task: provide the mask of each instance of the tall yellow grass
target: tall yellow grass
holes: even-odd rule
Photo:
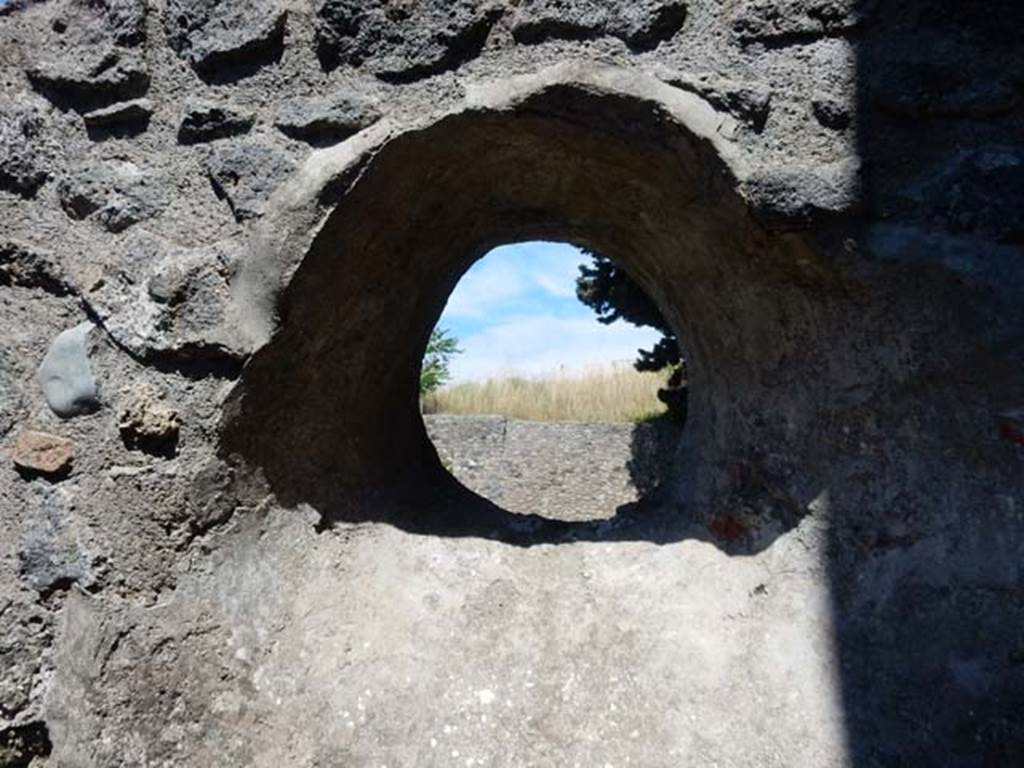
[[[657,416],[666,410],[656,396],[658,388],[665,385],[667,373],[639,373],[626,363],[583,370],[578,373],[558,373],[540,377],[527,377],[510,374],[478,382],[470,382],[446,387],[425,396],[422,403],[424,413],[468,414],[496,414],[519,419],[545,421],[628,422]]]

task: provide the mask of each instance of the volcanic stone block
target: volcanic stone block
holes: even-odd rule
[[[136,55],[116,49],[84,50],[44,61],[30,68],[27,75],[33,87],[61,109],[73,109],[79,112],[89,112],[117,102],[129,100],[142,96],[149,88],[150,76],[145,65]]]
[[[20,577],[33,589],[45,597],[58,589],[66,589],[75,583],[88,584],[92,578],[88,558],[81,550],[77,536],[71,524],[71,506],[69,496],[58,487],[50,487],[34,484],[29,494],[26,517],[28,525],[21,538],[18,553]]]
[[[197,470],[191,481],[187,495],[193,528],[202,532],[229,519],[238,503],[233,488],[233,473],[231,467],[219,459],[210,459]]]
[[[0,112],[0,190],[5,190],[29,198],[34,197],[37,191],[50,176],[53,151],[43,141],[44,121],[42,111],[28,105],[16,103]]]
[[[207,170],[217,195],[227,200],[236,219],[242,221],[259,216],[267,199],[294,168],[292,161],[280,150],[270,145],[250,143],[218,147],[208,162]]]
[[[332,69],[343,64],[355,67],[365,66],[380,78],[391,82],[408,82],[453,69],[478,55],[485,43],[492,27],[504,10],[491,0],[424,0],[420,2],[390,2],[383,0],[322,0],[317,11],[318,54],[325,67]]]
[[[812,101],[813,113],[821,125],[836,130],[842,130],[849,126],[852,118],[850,105],[838,98],[827,94],[817,94]]]
[[[51,252],[45,251],[21,242],[9,241],[0,243],[0,285],[15,285],[27,288],[39,289],[56,296],[65,296],[73,293],[74,289],[70,284],[64,271]]]
[[[83,47],[111,41],[120,46],[131,47],[144,43],[146,38],[146,27],[147,3],[143,0],[65,0],[57,4],[51,27],[61,38],[61,43]]]
[[[200,103],[194,103],[189,105],[178,131],[178,141],[183,144],[196,144],[246,133],[250,130],[256,118],[252,113],[242,113],[228,106]]]
[[[0,633],[0,667],[4,672],[0,677],[0,719],[10,717],[25,710],[30,704],[33,685],[41,665],[43,651],[52,638],[50,617],[45,609],[25,599],[20,595],[6,595],[0,599],[0,614],[4,619],[5,632]],[[5,764],[1,761],[3,753],[0,749],[0,765]],[[26,596],[31,593],[21,593]]]
[[[283,38],[287,13],[282,3],[272,0],[257,0],[253,2],[218,2],[214,0],[170,0],[165,11],[164,24],[171,47],[203,77],[210,80],[232,80],[251,74],[266,64],[279,58],[283,49]]]
[[[336,143],[372,124],[380,118],[380,111],[368,101],[344,93],[332,97],[299,99],[287,102],[279,109],[275,123],[276,127],[290,137],[320,146]]]
[[[520,5],[512,22],[512,32],[518,42],[532,44],[554,39],[582,40],[607,36],[620,38],[633,50],[650,50],[679,31],[686,19],[687,8],[684,2],[660,0],[644,0],[640,2],[602,2],[598,0],[567,4],[559,0],[528,0]]]
[[[62,207],[72,219],[80,220],[90,218],[94,219],[110,232],[120,232],[139,222],[154,216],[163,208],[166,198],[159,180],[132,163],[124,160],[95,165],[84,165],[70,171],[61,180],[58,186],[58,193]]]
[[[739,39],[746,43],[759,42],[783,44],[789,41],[807,40],[830,35],[843,34],[860,25],[871,13],[876,3],[872,0],[865,2],[860,0],[746,0],[738,6],[732,21],[733,30]]]
[[[153,111],[153,103],[148,99],[143,98],[125,102],[121,102],[85,113],[83,119],[91,135],[108,131],[114,132],[118,131],[129,132],[143,130],[148,123]]]

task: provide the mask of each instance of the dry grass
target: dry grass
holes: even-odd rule
[[[629,422],[657,416],[666,410],[656,396],[657,391],[666,381],[667,373],[639,373],[626,363],[585,370],[576,374],[555,374],[543,377],[528,378],[512,374],[479,382],[464,383],[444,388],[423,398],[423,412],[428,413],[467,414],[497,414],[520,419],[544,421]]]

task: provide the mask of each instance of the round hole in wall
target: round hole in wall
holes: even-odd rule
[[[268,207],[236,285],[235,326],[253,352],[231,394],[221,434],[221,452],[286,506],[311,505],[327,519],[391,519],[380,499],[398,494],[411,502],[400,523],[421,530],[489,536],[521,516],[505,514],[481,522],[477,509],[442,517],[426,500],[446,494],[452,483],[426,432],[420,411],[418,382],[423,353],[442,308],[462,275],[487,252],[502,244],[537,240],[569,242],[616,260],[654,301],[687,351],[688,423],[673,457],[668,506],[695,515],[715,515],[715,504],[742,484],[759,439],[776,413],[800,410],[792,392],[779,389],[782,379],[799,387],[798,368],[786,369],[770,341],[811,331],[791,320],[800,307],[792,264],[814,258],[799,238],[771,234],[753,219],[730,167],[731,151],[714,132],[713,115],[686,98],[634,74],[596,75],[583,83],[575,69],[560,80],[558,71],[477,97],[468,108],[398,129],[388,123],[316,155]]]
[[[508,244],[493,249],[470,267],[453,291],[429,340],[420,375],[421,402],[426,430],[444,466],[463,486],[513,513],[573,522],[611,518],[619,508],[652,499],[668,473],[686,414],[685,364],[674,334],[651,299],[614,260],[565,243],[539,241]]]

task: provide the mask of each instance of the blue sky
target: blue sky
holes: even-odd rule
[[[571,372],[594,365],[633,360],[638,347],[652,345],[659,337],[658,332],[621,322],[605,325],[598,323],[595,313],[574,297],[578,265],[588,260],[578,249],[565,243],[529,242],[497,247],[470,268],[452,292],[438,326],[451,330],[464,352],[452,359],[452,383],[508,374],[542,375],[563,370]]]

